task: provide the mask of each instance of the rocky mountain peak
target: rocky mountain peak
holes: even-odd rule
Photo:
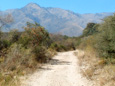
[[[38,4],[34,3],[30,3],[28,4],[24,7],[29,8],[35,8],[36,9],[41,8]]]

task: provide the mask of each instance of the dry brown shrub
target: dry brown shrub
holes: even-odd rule
[[[115,65],[111,64],[106,64],[106,60],[104,59],[100,59],[96,57],[95,52],[91,51],[93,52],[88,51],[84,50],[86,51],[81,50],[77,50],[77,52],[75,53],[77,56],[79,60],[79,64],[81,67],[81,71],[83,75],[84,76],[89,79],[93,81],[94,83],[95,81],[95,86],[115,86]]]

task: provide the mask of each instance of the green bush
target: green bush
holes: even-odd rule
[[[46,47],[50,47],[49,46],[50,41],[49,43],[50,40],[49,33],[45,30],[46,29],[41,26],[38,25],[40,24],[36,25],[38,24],[33,24],[29,23],[29,26],[28,24],[26,28],[25,26],[25,30],[22,34],[20,38],[18,43],[22,44],[24,46],[30,46],[28,47],[33,46],[31,47],[42,45]]]
[[[50,48],[55,50],[58,51],[59,45],[57,43],[53,42],[50,47]]]
[[[18,42],[20,45],[21,43],[23,47],[27,48],[29,45],[31,40],[28,36],[24,35],[22,36],[21,36]]]
[[[8,48],[11,44],[11,42],[7,40],[0,40],[0,50],[2,50],[4,48]]]
[[[115,58],[115,14],[114,16],[110,16],[104,19],[104,22],[100,25],[99,29],[100,31],[98,35],[96,37],[96,42],[95,47],[96,47],[98,51],[100,56],[102,57],[109,58]]]
[[[37,46],[33,49],[33,53],[35,54],[35,59],[39,62],[46,62],[48,58],[46,55],[47,51],[45,47],[41,46]]]
[[[83,36],[87,36],[92,35],[98,32],[98,30],[99,24],[93,23],[88,23],[87,26],[83,31]]]

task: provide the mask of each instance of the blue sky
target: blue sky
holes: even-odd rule
[[[41,7],[56,7],[64,9],[73,11],[77,13],[93,13],[108,12],[115,12],[115,0],[0,0],[0,10],[4,11],[4,10],[8,9],[12,9],[24,7],[26,5],[31,2],[39,4]]]

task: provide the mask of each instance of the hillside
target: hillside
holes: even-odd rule
[[[34,3],[31,3],[29,4],[24,7],[20,9],[12,9],[4,11],[2,11],[1,10],[0,15],[4,15],[8,13],[12,14],[14,18],[14,22],[10,25],[7,27],[12,29],[17,28],[19,28],[20,31],[22,31],[24,26],[25,26],[27,21],[33,23],[35,21],[39,23],[43,26],[51,33],[59,33],[64,35],[73,36],[78,36],[82,34],[83,28],[85,28],[88,22],[93,22],[98,23],[102,21],[100,20],[107,16],[112,15],[112,13],[104,13],[88,14],[83,14],[75,13],[71,11],[66,10],[58,8],[47,8],[41,7],[38,5]]]

